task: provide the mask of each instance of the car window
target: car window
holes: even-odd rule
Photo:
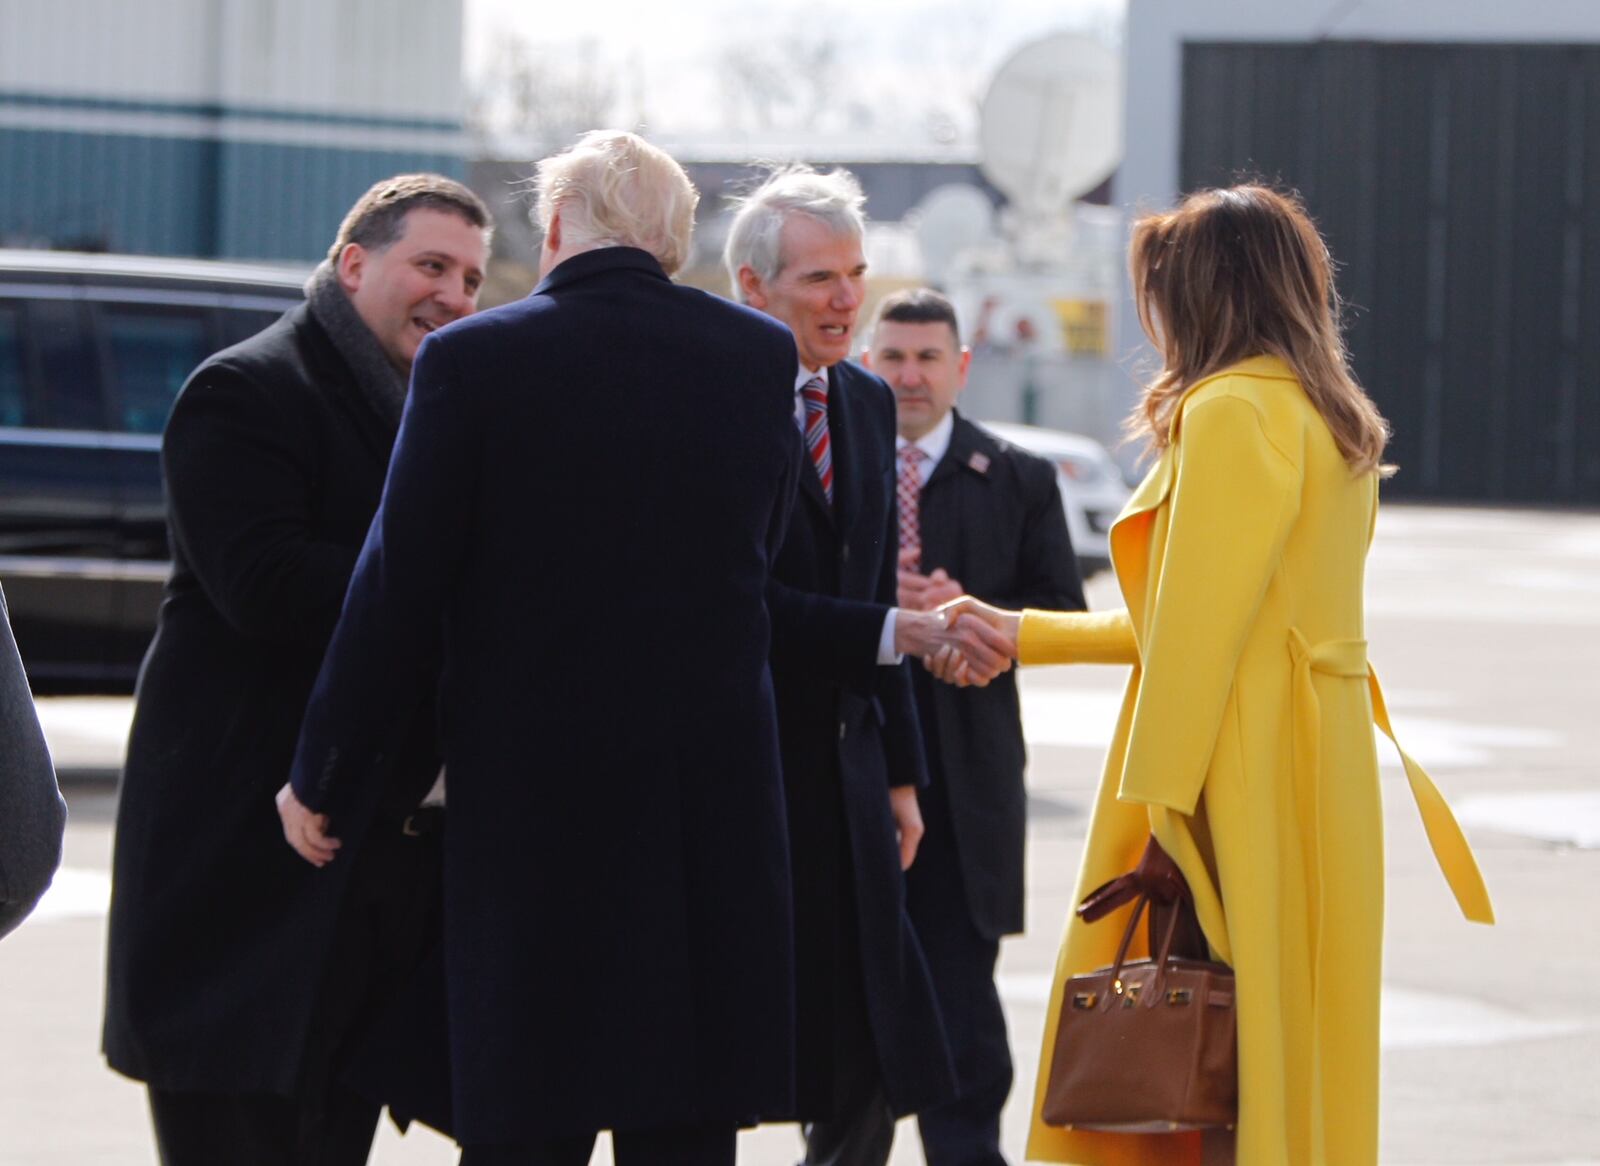
[[[202,310],[106,306],[102,311],[121,427],[129,433],[158,434],[162,431],[175,396],[190,373],[211,351],[208,320]]]
[[[281,313],[251,309],[224,308],[218,313],[221,324],[221,342],[224,347],[230,346],[250,337],[263,330],[278,319]]]
[[[26,424],[27,412],[24,390],[20,320],[20,312],[15,305],[0,303],[0,426],[20,426]]]
[[[35,422],[44,427],[74,430],[102,430],[106,420],[95,348],[80,303],[68,300],[38,299],[28,303],[28,330],[38,356],[42,391],[43,413]]]

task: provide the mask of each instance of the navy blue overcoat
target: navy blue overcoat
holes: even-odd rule
[[[772,659],[794,859],[798,1015],[797,1104],[794,1116],[815,1121],[837,1112],[836,1048],[853,1044],[847,1029],[862,998],[887,1101],[896,1114],[909,1114],[954,1097],[955,1075],[928,969],[908,912],[889,787],[927,784],[927,772],[908,668],[878,663],[880,630],[896,595],[897,535],[894,470],[895,413],[892,392],[880,378],[846,361],[829,368],[828,421],[834,471],[834,497],[830,504],[809,458],[804,462],[793,516],[775,567],[771,597],[774,626]]]
[[[787,1108],[792,1094],[793,981],[789,863],[772,686],[765,586],[789,516],[802,451],[790,410],[796,349],[787,330],[762,315],[671,282],[645,251],[609,247],[563,261],[526,300],[461,320],[424,341],[385,490],[307,713],[293,780],[301,799],[335,816],[360,806],[413,687],[431,682],[434,656],[442,653],[441,730],[447,769],[444,954],[453,1132],[464,1143],[505,1143],[552,1133],[748,1120]]]

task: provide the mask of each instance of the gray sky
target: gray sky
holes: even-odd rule
[[[527,43],[537,68],[563,93],[598,79],[611,125],[639,126],[664,141],[759,141],[774,138],[881,143],[890,153],[969,151],[978,104],[995,68],[1023,43],[1054,31],[1082,31],[1116,39],[1124,0],[871,0],[850,4],[781,0],[735,3],[725,0],[598,0],[588,4],[535,5],[523,0],[466,0],[466,70],[470,88],[491,95],[490,124],[505,127],[507,114],[496,79],[505,77],[505,47],[518,37]]]

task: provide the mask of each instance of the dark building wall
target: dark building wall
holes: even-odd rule
[[[1319,43],[1309,44],[1187,44],[1184,55],[1180,180],[1184,190],[1258,175],[1298,189],[1328,238],[1349,310],[1348,335],[1356,370],[1396,429],[1390,456],[1402,469],[1386,491],[1395,495],[1471,501],[1600,504],[1600,46]]]

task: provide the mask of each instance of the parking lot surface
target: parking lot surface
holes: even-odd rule
[[[1600,932],[1593,907],[1600,893],[1600,721],[1595,704],[1600,643],[1600,515],[1393,506],[1381,518],[1369,575],[1369,640],[1401,741],[1432,773],[1463,819],[1496,902],[1499,924],[1487,929],[1462,921],[1432,860],[1393,749],[1382,740],[1389,869],[1385,982],[1382,1159],[1388,1166],[1595,1166],[1600,1154]],[[147,1166],[155,1161],[141,1089],[107,1070],[97,1052],[114,782],[131,702],[80,698],[40,703],[72,810],[64,867],[39,913],[0,946],[0,1162],[10,1166]],[[1068,910],[1090,801],[1125,673],[1115,668],[1054,668],[1026,673],[1023,702],[1031,755],[1029,932],[1004,946],[1000,974],[1019,1074],[1004,1126],[1007,1152],[1020,1162],[1056,938]],[[386,1126],[371,1160],[399,1166],[454,1163],[454,1146],[424,1130],[402,1137]],[[740,1161],[751,1166],[787,1166],[798,1158],[799,1137],[791,1125],[742,1134]],[[899,1166],[922,1161],[915,1132],[903,1124],[892,1161]],[[1089,587],[1095,607],[1116,605],[1115,581],[1102,574]],[[612,1160],[603,1138],[594,1163]]]

